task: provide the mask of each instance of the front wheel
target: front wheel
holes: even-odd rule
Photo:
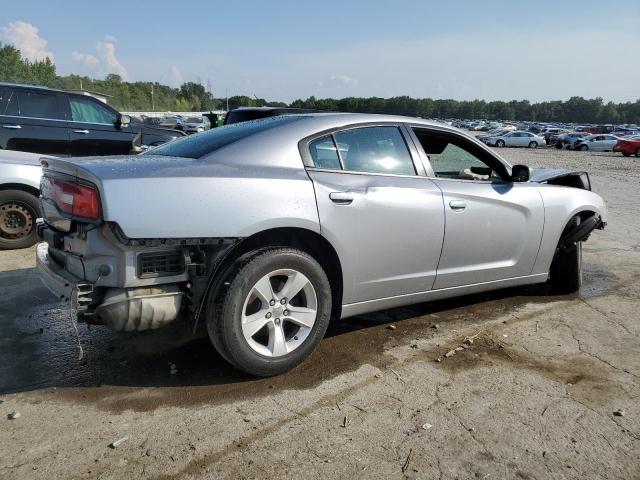
[[[538,147],[538,143],[534,141],[531,141],[528,146],[528,148],[536,148]]]
[[[580,145],[579,148],[580,151],[586,151],[588,150],[588,146],[586,145]]]
[[[502,140],[498,140],[495,145],[497,146],[495,147],[503,147],[505,146],[505,142]]]
[[[26,248],[35,244],[38,239],[36,231],[36,219],[40,216],[40,211],[37,198],[33,195],[21,190],[2,190],[0,193],[0,250]]]
[[[640,147],[637,151],[636,149],[635,155],[636,157],[640,157]]]
[[[330,319],[332,303],[331,290],[327,275],[317,261],[305,252],[291,248],[272,248],[244,256],[237,260],[229,279],[225,282],[226,290],[217,296],[217,301],[210,300],[207,312],[207,324],[209,336],[221,355],[240,370],[256,376],[270,376],[282,373],[295,367],[311,354],[324,336]]]
[[[550,268],[548,285],[552,294],[566,294],[578,292],[582,284],[582,242],[578,242],[563,248],[559,248],[555,255]],[[580,217],[574,217],[565,228],[563,234],[580,224]]]

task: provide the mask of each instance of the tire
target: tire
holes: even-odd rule
[[[36,220],[40,215],[40,210],[37,197],[27,192],[20,190],[0,190],[0,250],[28,248],[37,243],[38,239],[36,229]]]
[[[505,144],[504,140],[499,140],[497,141],[496,142],[496,147],[504,147],[505,145]]]
[[[640,147],[637,151],[636,149],[635,156],[639,158],[640,158]]]
[[[221,291],[214,299],[209,299],[206,315],[208,333],[213,344],[223,358],[240,370],[255,376],[265,377],[280,374],[294,368],[310,355],[324,336],[330,319],[332,308],[331,288],[326,273],[315,259],[301,250],[283,247],[266,249],[245,255],[235,261]],[[286,298],[286,289],[297,285],[303,285],[292,298]],[[265,298],[271,295],[275,301],[271,306]],[[304,319],[304,326],[294,318]],[[248,327],[252,322],[255,328]]]
[[[588,146],[586,145],[580,145],[578,149],[581,151],[588,151]]]
[[[551,294],[568,294],[577,292],[580,288],[582,284],[582,241],[558,250],[555,255],[550,268],[548,285]],[[580,223],[580,218],[575,216],[568,224],[565,228],[563,234]]]
[[[538,143],[534,141],[531,141],[528,146],[528,148],[536,148],[538,147]]]

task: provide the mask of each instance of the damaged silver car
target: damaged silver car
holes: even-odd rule
[[[225,126],[166,144],[136,156],[44,160],[41,203],[44,220],[39,226],[38,264],[44,283],[61,298],[72,302],[81,320],[125,331],[154,329],[183,318],[205,323],[212,342],[221,355],[239,369],[264,377],[284,372],[303,361],[321,341],[329,321],[393,307],[520,285],[547,283],[551,291],[574,292],[581,286],[581,243],[607,220],[603,199],[592,191],[587,173],[512,166],[479,141],[455,129],[419,119],[378,115],[318,113],[277,117]]]

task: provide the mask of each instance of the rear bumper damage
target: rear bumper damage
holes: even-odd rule
[[[92,324],[106,325],[117,331],[138,331],[158,328],[176,320],[180,311],[184,294],[177,284],[168,284],[126,288],[114,288],[96,287],[94,283],[84,281],[68,272],[50,256],[48,243],[40,243],[37,248],[37,266],[42,281],[46,287],[62,300],[68,301],[77,312],[78,318]]]

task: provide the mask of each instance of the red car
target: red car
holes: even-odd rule
[[[618,140],[616,144],[613,149],[614,152],[620,152],[626,157],[633,155],[640,158],[640,136],[635,136],[627,138]]]

